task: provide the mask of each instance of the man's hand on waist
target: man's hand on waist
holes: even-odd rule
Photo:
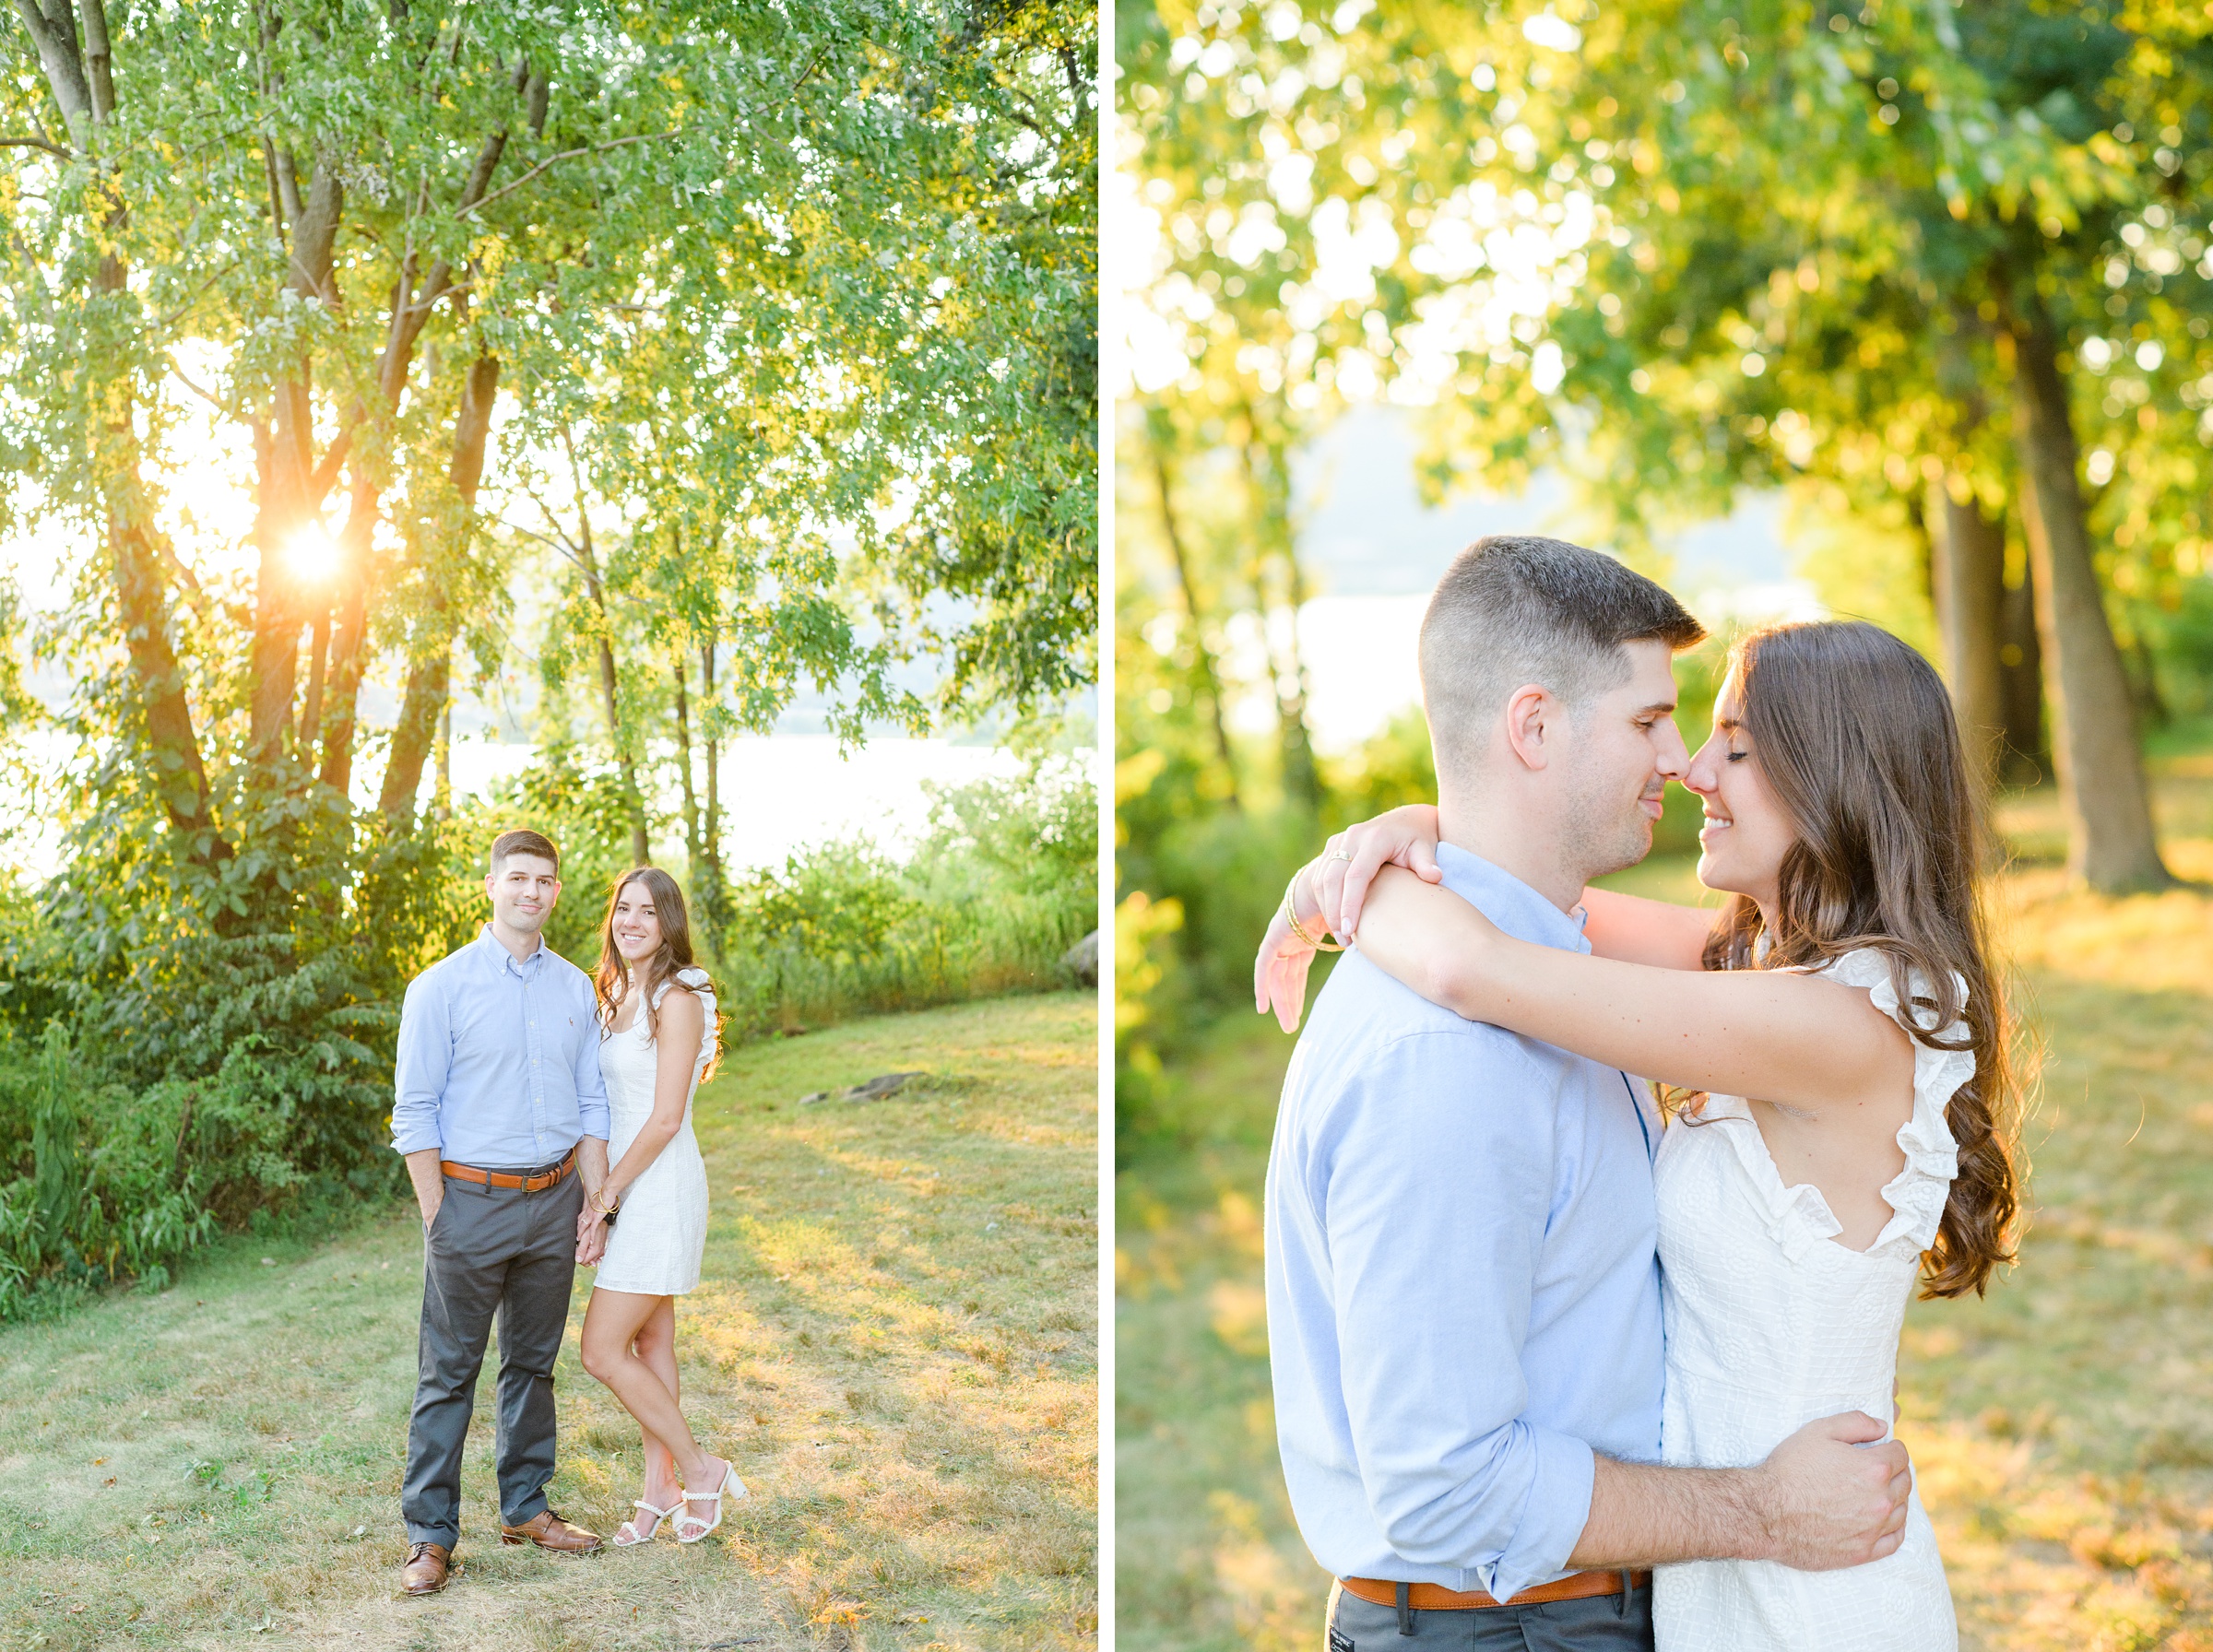
[[[1754,1558],[1770,1559],[1799,1570],[1820,1571],[1863,1564],[1893,1553],[1900,1544],[1912,1485],[1910,1457],[1900,1442],[1884,1439],[1886,1425],[1856,1410],[1816,1421],[1783,1440],[1754,1473],[1756,1503],[1768,1543]]]

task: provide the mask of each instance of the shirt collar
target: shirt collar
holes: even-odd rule
[[[1585,914],[1580,905],[1572,914],[1562,911],[1534,889],[1486,859],[1450,844],[1440,844],[1436,854],[1445,887],[1467,901],[1505,933],[1521,940],[1587,954],[1592,950],[1582,931]]]
[[[495,936],[490,924],[486,923],[481,927],[478,944],[486,949],[496,967],[512,970],[518,974],[529,973],[541,965],[547,950],[542,930],[539,935],[538,948],[526,959],[519,962]]]

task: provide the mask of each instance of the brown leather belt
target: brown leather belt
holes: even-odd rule
[[[1399,1588],[1407,1587],[1406,1608],[1420,1611],[1481,1610],[1503,1606],[1515,1607],[1620,1594],[1626,1578],[1630,1589],[1650,1586],[1651,1571],[1583,1571],[1520,1592],[1503,1602],[1482,1591],[1454,1591],[1437,1585],[1419,1582],[1402,1586],[1393,1581],[1352,1577],[1339,1579],[1343,1590],[1367,1602],[1388,1607],[1400,1606]]]
[[[529,1176],[507,1173],[490,1171],[452,1162],[441,1161],[440,1168],[443,1175],[488,1187],[536,1192],[556,1186],[574,1169],[575,1150],[572,1149],[561,1162],[549,1171]]]

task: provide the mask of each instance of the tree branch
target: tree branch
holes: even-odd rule
[[[310,479],[310,499],[319,502],[328,494],[349,455],[352,438],[352,430],[349,426],[339,431],[328,447]]]
[[[30,136],[0,137],[0,148],[25,148],[41,149],[65,159],[75,159],[77,153],[73,149],[54,143],[42,137]]]
[[[567,150],[548,158],[530,169],[513,183],[460,209],[456,215],[456,218],[464,218],[479,210],[488,207],[520,188],[560,161],[583,156],[601,153],[635,144],[664,141],[682,136],[680,131],[673,130],[658,134],[634,136]]]
[[[172,360],[167,363],[170,373],[189,391],[202,399],[228,417],[231,410],[214,395],[200,385],[185,373]]]

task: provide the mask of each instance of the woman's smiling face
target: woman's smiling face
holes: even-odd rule
[[[650,957],[661,944],[662,931],[645,880],[634,878],[618,892],[609,925],[618,952],[633,965]]]
[[[1737,672],[1731,670],[1714,703],[1712,735],[1692,759],[1684,784],[1702,799],[1705,823],[1699,834],[1701,852],[1697,870],[1700,882],[1711,889],[1746,895],[1767,911],[1777,903],[1782,860],[1797,836],[1794,826],[1765,780],[1744,723],[1742,687]]]

